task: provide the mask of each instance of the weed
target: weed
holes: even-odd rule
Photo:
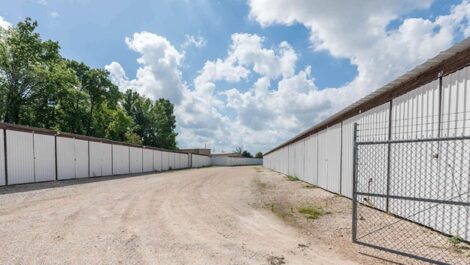
[[[456,245],[460,244],[463,240],[463,238],[459,236],[453,236],[449,238],[449,243],[453,244],[451,245]]]
[[[287,175],[287,179],[290,181],[299,181],[299,178],[296,176]]]
[[[303,187],[309,189],[314,189],[318,188],[318,186],[310,184],[308,184]]]
[[[312,220],[314,220],[319,218],[324,215],[329,214],[331,214],[331,212],[326,211],[319,207],[309,206],[305,206],[307,207],[302,207],[298,209],[298,212],[304,215],[307,219]]]

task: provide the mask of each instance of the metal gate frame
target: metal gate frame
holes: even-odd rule
[[[358,142],[358,126],[356,122],[354,125],[353,158],[353,176],[352,219],[352,239],[353,243],[387,252],[409,258],[434,264],[449,264],[454,262],[447,258],[444,253],[434,256],[425,254],[421,255],[413,253],[387,247],[385,243],[383,245],[367,242],[361,238],[362,235],[358,236],[358,224],[363,218],[358,216],[358,208],[363,207],[368,209],[368,211],[373,211],[383,215],[392,216],[398,220],[397,222],[406,222],[423,227],[430,228],[429,230],[434,232],[447,238],[451,236],[421,224],[417,223],[402,216],[395,215],[389,211],[389,200],[401,200],[410,202],[428,203],[438,205],[449,205],[466,207],[466,218],[470,218],[469,212],[470,204],[469,197],[464,201],[455,201],[456,197],[452,197],[448,199],[429,198],[421,197],[418,193],[413,196],[398,196],[390,194],[391,177],[391,146],[395,144],[420,143],[426,143],[431,144],[435,142],[439,147],[443,142],[450,141],[459,141],[464,143],[464,140],[470,140],[470,136],[429,138],[425,139],[397,140],[375,141],[370,141]],[[358,190],[358,162],[358,149],[364,146],[378,146],[387,147],[387,154],[386,170],[381,172],[386,172],[386,186],[384,193],[374,192]],[[385,200],[386,206],[379,209],[373,205],[367,205],[358,200],[358,196],[364,196],[368,198],[380,198],[377,200]],[[389,226],[388,224],[364,235],[369,236]],[[467,260],[466,258],[462,264],[470,264],[470,255]],[[470,190],[470,186],[466,191],[467,197]],[[470,154],[465,153],[469,158]],[[394,221],[391,225],[395,225]],[[466,240],[462,242],[468,243]],[[456,262],[460,262],[459,258]],[[362,199],[366,201],[365,197]]]

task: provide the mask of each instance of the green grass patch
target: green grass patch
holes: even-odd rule
[[[318,188],[318,186],[310,184],[308,184],[304,186],[304,188],[309,189],[314,189]]]
[[[451,245],[456,245],[460,244],[463,240],[463,238],[459,236],[453,236],[449,238],[449,243],[453,244]]]
[[[299,181],[300,179],[296,176],[287,175],[287,179],[290,181]]]
[[[319,218],[327,214],[331,214],[331,212],[326,211],[319,207],[310,206],[306,206],[298,209],[299,214],[300,213],[309,220],[314,220]]]

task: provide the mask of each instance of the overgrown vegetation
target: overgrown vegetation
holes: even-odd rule
[[[327,211],[326,211],[319,207],[311,206],[305,206],[300,208],[299,207],[298,212],[301,213],[305,217],[310,220],[314,220],[319,218],[324,215],[332,213]]]
[[[38,26],[36,21],[27,18],[15,26],[7,29],[0,28],[0,121],[10,123],[52,129],[60,131],[106,138],[113,140],[171,149],[176,149],[175,117],[173,113],[173,104],[165,98],[154,101],[144,97],[131,90],[121,93],[118,87],[111,82],[109,74],[106,70],[90,67],[84,63],[64,58],[60,55],[60,43],[50,40],[44,41],[36,30]]]
[[[287,179],[290,181],[299,181],[300,179],[296,176],[287,175]]]

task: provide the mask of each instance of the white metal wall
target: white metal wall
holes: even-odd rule
[[[0,186],[2,186],[6,184],[5,167],[5,159],[4,140],[4,130],[2,129],[0,129]]]
[[[391,140],[414,139],[433,137],[438,137],[439,107],[439,82],[437,80],[412,91],[393,100],[392,109],[392,130]],[[424,183],[442,183],[444,179],[437,174],[421,174],[411,169],[415,166],[429,168],[433,161],[431,153],[417,157],[409,152],[410,148],[415,148],[419,145],[411,143],[403,145],[393,145],[391,148],[391,156],[395,159],[391,160],[390,187],[390,195],[406,196],[411,194],[422,188],[415,185],[407,185],[406,179],[410,177],[420,180]],[[390,212],[402,216],[407,216],[409,209],[416,209],[416,207],[428,207],[431,205],[424,203],[417,203],[409,201],[390,199]],[[407,218],[427,225],[432,225],[423,214],[418,214]],[[432,216],[437,212],[438,208],[431,207]],[[403,165],[413,165],[413,167],[405,166]],[[416,193],[422,196],[423,194]]]
[[[154,150],[154,166],[155,171],[162,171],[162,152],[157,150]]]
[[[394,140],[428,138],[435,137],[470,136],[470,90],[470,66],[443,78],[441,97],[439,99],[439,80],[434,81],[373,109],[353,117],[307,138],[279,149],[265,156],[263,166],[285,174],[296,175],[308,182],[334,192],[339,192],[348,197],[352,196],[353,147],[353,124],[358,122],[358,141]],[[462,143],[455,143],[461,149],[449,147],[435,149],[443,157],[451,157],[446,152],[452,152],[452,156],[463,158],[450,161],[439,161],[444,168],[450,166],[464,170],[459,176],[453,175],[452,171],[447,171],[447,175],[429,174],[415,168],[428,169],[437,172],[438,168],[430,168],[434,154],[432,149],[418,158],[405,150],[411,146],[395,145],[390,149],[395,159],[391,163],[391,195],[408,196],[414,194],[423,197],[437,191],[440,199],[449,199],[444,196],[470,189],[470,183],[463,181],[470,173],[468,166],[468,151],[462,148]],[[461,213],[463,207],[453,206],[432,207],[421,214],[410,217],[407,209],[423,210],[431,207],[429,204],[390,199],[390,212],[449,234],[459,235],[466,239],[470,238],[470,221],[461,219],[467,215]],[[375,157],[374,161],[363,161],[375,173],[371,177],[370,192],[384,193],[382,184],[386,179],[388,144],[378,147],[374,147]],[[421,183],[435,183],[433,187],[419,187],[415,185],[406,185],[406,180],[411,174],[415,178],[422,178]],[[376,208],[385,209],[385,200],[376,197],[372,203]],[[441,105],[441,121],[439,133],[439,105]],[[411,166],[394,170],[394,165],[400,166],[407,165]],[[341,178],[340,190],[338,184],[338,174]],[[302,155],[302,141],[305,147]],[[302,174],[302,162],[305,168]],[[392,126],[389,131],[390,122]]]
[[[145,172],[149,172],[154,171],[154,165],[153,150],[149,149],[143,149],[143,171]]]
[[[89,176],[88,155],[88,141],[70,138],[61,137],[57,137],[57,165],[58,179],[66,179],[81,178],[85,178]]]
[[[91,141],[89,142],[90,154],[90,177],[105,176],[112,175],[112,145],[110,144],[103,143]]]
[[[130,167],[129,154],[129,148],[128,146],[118,145],[114,145],[112,146],[113,152],[113,175],[129,174],[130,172],[129,165]]]
[[[57,165],[58,179],[72,179],[76,177],[75,170],[75,146],[74,139],[70,138],[57,137]]]
[[[75,164],[76,178],[85,178],[89,177],[89,158],[88,141],[75,139]]]
[[[51,135],[44,135],[35,133],[33,135],[34,157],[34,182],[50,181],[55,179],[56,172],[55,171],[55,137]]]
[[[125,174],[158,171],[173,169],[189,168],[189,154],[170,151],[167,152],[140,147],[130,147],[125,145],[105,143],[91,140],[83,140],[62,135],[27,132],[11,129],[0,129],[0,185],[30,183],[55,180],[56,178],[60,180]],[[196,156],[196,166],[201,167],[211,165],[211,159],[207,156]],[[5,158],[5,144],[7,155]],[[6,136],[7,142],[3,142]]]
[[[130,173],[141,173],[142,171],[142,148],[132,147],[129,148],[130,160]]]
[[[169,154],[171,153],[163,151],[162,152],[162,171],[166,171],[169,170]]]
[[[8,180],[8,184],[12,184],[29,183],[34,182],[34,165],[33,142],[33,138],[32,133],[6,130],[7,140],[7,158]]]
[[[218,156],[212,156],[211,159],[211,165],[218,166],[233,166],[254,165],[262,165],[263,161],[263,159],[251,158],[238,157]]]

